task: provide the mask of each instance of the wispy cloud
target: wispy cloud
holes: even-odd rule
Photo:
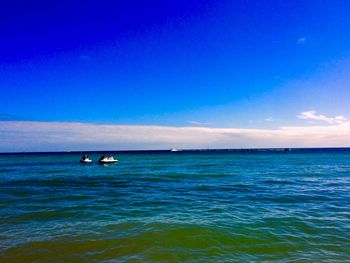
[[[0,151],[56,151],[79,150],[110,150],[133,149],[156,149],[185,148],[235,148],[258,147],[303,147],[350,146],[350,122],[344,122],[338,125],[318,126],[290,126],[273,129],[251,129],[229,128],[187,127],[143,126],[107,125],[90,123],[58,122],[1,121],[0,126]]]
[[[335,117],[330,117],[320,114],[316,114],[318,113],[314,110],[310,110],[310,111],[301,112],[297,117],[301,119],[315,121],[319,121],[328,123],[333,125],[336,124],[341,124],[346,122],[347,120],[344,116],[340,115]]]
[[[195,121],[186,121],[186,123],[187,123],[194,126],[209,126],[213,124],[211,123],[203,122]]]
[[[300,37],[302,38],[297,39],[297,44],[302,45],[306,43],[307,42],[307,38],[305,37]]]
[[[273,117],[269,117],[264,120],[267,122],[273,122]]]

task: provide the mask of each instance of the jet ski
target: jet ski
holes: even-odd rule
[[[91,163],[92,161],[93,160],[89,159],[88,155],[84,154],[86,155],[83,155],[80,161],[82,163]]]
[[[114,159],[113,156],[104,155],[103,154],[99,160],[99,163],[102,164],[108,164],[117,162],[119,160]]]

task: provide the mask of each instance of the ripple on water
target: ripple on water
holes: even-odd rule
[[[0,168],[0,173],[6,173],[19,171],[16,169],[4,168]]]

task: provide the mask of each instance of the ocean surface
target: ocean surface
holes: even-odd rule
[[[253,261],[302,262],[350,262],[350,149],[335,149],[330,151],[321,150],[274,152],[201,152],[171,153],[167,152],[151,153],[113,153],[120,162],[110,165],[99,165],[96,161],[102,153],[93,153],[89,156],[96,162],[85,165],[79,164],[81,153],[39,154],[0,154],[0,262],[249,262]]]

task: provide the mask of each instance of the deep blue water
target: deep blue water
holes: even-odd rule
[[[121,153],[114,156],[120,161],[116,164],[105,166],[95,163],[84,165],[79,163],[80,153],[57,154],[32,154],[0,155],[0,260],[6,262],[88,261],[148,262],[228,262],[275,260],[295,262],[350,261],[350,153],[345,150],[284,153],[207,153],[139,153],[135,154]],[[89,155],[94,161],[98,160],[99,153]]]

